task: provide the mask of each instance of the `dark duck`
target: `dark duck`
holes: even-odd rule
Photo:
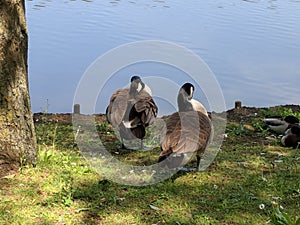
[[[289,116],[283,117],[277,117],[269,118],[265,118],[264,121],[268,125],[269,129],[279,134],[284,134],[286,130],[287,130],[293,126],[298,125],[299,125],[299,120],[297,117],[290,115]]]
[[[286,130],[285,134],[281,139],[282,144],[287,147],[289,147],[298,148],[300,141],[300,125],[295,125],[290,128]]]

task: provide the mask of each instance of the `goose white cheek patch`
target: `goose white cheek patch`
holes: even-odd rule
[[[140,92],[142,89],[143,88],[141,84],[139,82],[138,85],[137,92]]]

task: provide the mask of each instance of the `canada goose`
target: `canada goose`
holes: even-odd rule
[[[124,140],[131,140],[136,138],[141,139],[141,147],[143,147],[142,141],[146,133],[145,128],[151,124],[157,115],[158,109],[151,95],[151,89],[145,84],[144,84],[139,76],[132,76],[131,81],[130,88],[120,89],[114,92],[110,99],[110,102],[106,110],[106,117],[109,123],[115,128],[119,131],[122,145],[122,148],[126,148],[124,145]]]
[[[209,143],[212,129],[211,127],[211,123],[206,110],[200,102],[201,107],[195,108],[192,99],[194,87],[191,83],[185,83],[180,89],[178,95],[178,104],[179,112],[174,113],[166,119],[166,133],[161,143],[161,152],[159,156],[158,162],[164,161],[169,168],[175,168],[185,164],[190,157],[196,153],[198,171],[199,169],[201,155],[205,150]]]
[[[296,117],[291,115],[283,118],[281,117],[265,118],[264,120],[271,130],[276,132],[277,133],[284,134],[286,130],[290,128],[294,125],[300,124],[299,123],[299,119]]]
[[[285,134],[282,138],[281,141],[284,146],[289,147],[297,148],[299,144],[300,140],[300,125],[295,125],[290,128],[286,130]]]

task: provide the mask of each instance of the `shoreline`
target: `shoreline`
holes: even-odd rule
[[[300,112],[300,103],[299,105],[293,104],[287,104],[283,105],[267,106],[262,107],[248,106],[242,106],[239,108],[232,108],[222,112],[208,112],[210,113],[214,113],[218,114],[229,113],[234,111],[236,112],[240,111],[244,109],[253,110],[251,111],[260,110],[273,109],[280,108],[284,108],[288,109],[289,108],[294,112]],[[40,114],[47,115],[72,115],[75,113],[71,112],[43,112],[39,111],[41,112],[35,112],[31,114],[36,115],[42,115]],[[105,113],[104,112],[100,112],[98,113],[90,114],[78,113],[81,115],[105,115]],[[165,116],[164,114],[163,116],[159,116],[161,117]]]

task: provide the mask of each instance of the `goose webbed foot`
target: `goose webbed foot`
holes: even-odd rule
[[[144,151],[152,150],[153,148],[154,147],[150,147],[144,146],[140,149]]]
[[[123,144],[125,143],[121,142],[121,146],[117,147],[120,149],[127,149],[125,150],[129,149]]]
[[[197,170],[197,168],[182,167],[180,169],[179,167],[178,173],[183,173],[196,172]]]
[[[140,150],[145,151],[152,150],[153,148],[154,147],[146,146],[144,145],[143,140],[141,140],[140,149]]]

